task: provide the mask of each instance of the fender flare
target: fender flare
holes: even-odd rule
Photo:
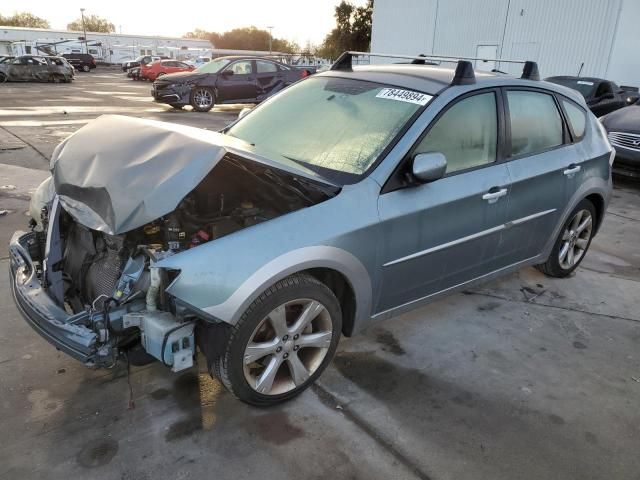
[[[295,273],[313,268],[328,268],[339,272],[346,278],[353,290],[356,302],[356,308],[354,326],[360,325],[370,317],[372,305],[372,285],[369,273],[359,259],[344,249],[331,246],[310,246],[288,252],[272,260],[256,271],[240,285],[230,297],[221,304],[209,306],[202,309],[206,314],[231,325],[235,325],[252,302],[269,287],[275,283]]]

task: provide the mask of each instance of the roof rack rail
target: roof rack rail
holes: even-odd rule
[[[470,61],[524,64],[523,71],[520,78],[530,80],[539,81],[540,77],[537,63],[533,61],[494,59],[475,57],[465,57],[421,54],[417,55],[403,55],[354,51],[345,51],[339,57],[329,70],[346,71],[352,71],[353,67],[353,62],[352,60],[354,56],[362,56],[406,59],[410,59],[412,64],[426,64],[428,59],[433,59],[444,62],[455,62],[457,65],[451,85],[465,85],[475,83],[475,75],[473,66]]]

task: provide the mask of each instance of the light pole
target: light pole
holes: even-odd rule
[[[269,53],[271,56],[272,50],[272,29],[275,27],[271,26],[267,26],[267,28],[269,31]]]
[[[84,13],[85,9],[84,8],[80,8],[82,21],[83,30],[85,47],[85,53],[88,53],[87,39],[86,32],[85,22],[84,17]]]

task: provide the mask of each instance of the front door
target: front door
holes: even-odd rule
[[[439,118],[435,120],[410,154],[409,159],[417,153],[442,152],[448,161],[445,177],[430,183],[408,187],[382,194],[379,199],[379,209],[383,242],[381,255],[382,273],[377,314],[465,283],[488,273],[506,218],[510,182],[506,164],[499,163],[498,146],[501,128],[498,118],[499,91],[491,90],[465,97],[452,104]]]
[[[218,76],[216,85],[219,99],[223,102],[231,103],[230,102],[252,101],[257,97],[256,80],[253,68],[253,62],[250,60],[239,60],[226,67]],[[224,72],[232,72],[231,74]]]

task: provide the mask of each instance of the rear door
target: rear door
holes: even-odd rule
[[[256,68],[257,96],[258,101],[266,98],[276,91],[282,89],[284,84],[283,73],[275,63],[267,60],[255,60]]]
[[[515,264],[539,255],[553,234],[575,185],[574,178],[581,170],[582,155],[577,147],[573,145],[555,96],[548,91],[512,88],[504,90],[508,159],[507,164],[512,184],[509,200],[509,227],[502,233],[500,245],[497,255],[499,261],[505,264]]]
[[[254,73],[253,60],[238,60],[227,66],[218,76],[216,84],[218,92],[218,98],[225,102],[231,102],[254,101],[257,96],[256,79]],[[224,72],[234,72],[230,75]]]
[[[379,199],[382,237],[382,279],[377,314],[468,282],[494,270],[493,259],[507,215],[507,207],[510,184],[506,165],[501,163],[502,135],[501,97],[499,90],[484,90],[455,100],[434,121],[408,157],[406,163],[417,153],[440,152],[447,158],[447,170],[444,177],[433,182],[382,193]]]

